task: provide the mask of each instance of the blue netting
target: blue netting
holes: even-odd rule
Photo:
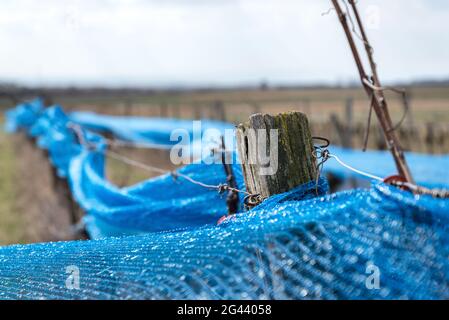
[[[6,247],[0,250],[0,295],[4,298],[120,298],[126,299],[161,298],[195,299],[200,298],[238,299],[355,298],[449,298],[449,272],[448,265],[449,243],[447,225],[448,202],[423,197],[416,199],[411,195],[383,185],[377,185],[371,190],[358,190],[303,201],[290,199],[285,202],[278,198],[264,204],[249,214],[242,214],[223,225],[182,232],[153,233],[145,235],[99,240]],[[66,268],[73,265],[80,269],[80,290],[70,290],[65,286],[67,278]],[[367,266],[373,264],[380,269],[380,288],[371,290],[366,286]],[[296,199],[301,199],[301,193],[315,187],[309,185],[296,190]]]
[[[449,185],[449,175],[448,171],[449,165],[449,155],[430,155],[411,152],[406,152],[406,158],[415,180],[420,185],[432,188],[447,188]],[[395,164],[390,152],[384,151],[376,151],[372,150],[364,152],[359,150],[346,149],[335,146],[329,148],[331,153],[339,156],[344,162],[349,164],[353,167],[381,177],[386,177],[394,174],[397,172]],[[326,163],[324,167],[324,172],[331,173],[342,179],[346,179],[350,177],[360,178],[360,175],[349,170],[340,165],[336,160],[331,158]]]
[[[225,197],[202,187],[192,184],[181,178],[175,180],[171,175],[167,174],[138,184],[127,188],[120,188],[107,181],[104,174],[104,155],[101,151],[105,149],[104,140],[100,136],[84,130],[85,140],[89,143],[95,143],[96,149],[92,150],[80,145],[74,132],[68,126],[71,120],[64,113],[60,107],[52,107],[42,111],[36,119],[35,123],[28,128],[29,134],[37,139],[38,146],[47,150],[51,162],[58,170],[59,175],[68,179],[74,198],[87,214],[85,220],[88,231],[92,238],[166,230],[170,229],[198,227],[207,224],[215,224],[227,211]],[[219,185],[227,180],[222,164],[206,164],[202,161],[182,168],[179,172],[209,185]],[[239,188],[244,188],[240,165],[233,165],[234,171]]]
[[[40,115],[40,113],[44,107],[42,99],[36,99],[29,102],[25,102],[16,106],[16,108],[8,110],[6,113],[6,123],[5,128],[7,132],[14,132],[22,128],[28,128],[32,126]]]
[[[325,196],[327,184],[322,178],[319,183],[319,198],[315,192],[315,184],[311,182],[287,193],[272,197],[249,212],[242,213],[218,226],[214,222],[227,211],[224,200],[215,192],[164,176],[127,188],[117,188],[104,179],[103,139],[99,136],[85,131],[86,140],[96,143],[98,150],[93,152],[78,144],[73,133],[67,127],[67,118],[60,108],[50,108],[37,116],[34,122],[20,123],[17,110],[9,113],[8,122],[16,122],[15,127],[28,127],[30,133],[38,138],[39,145],[49,150],[50,158],[62,175],[67,177],[76,199],[87,212],[91,232],[98,235],[150,232],[141,235],[95,240],[5,247],[0,249],[0,298],[218,298],[222,299],[307,298],[424,298],[428,299],[449,298],[449,249],[448,228],[449,200],[434,199],[428,196],[416,196],[383,184],[374,184],[370,190],[360,189]],[[223,167],[194,164],[183,169],[186,174],[212,184],[225,182]],[[80,271],[80,291],[66,288],[68,266],[77,266]],[[372,265],[378,268],[380,279],[379,288],[369,287],[367,267]],[[421,178],[430,183],[447,183],[447,173],[434,177],[430,166],[429,174]],[[239,167],[235,165],[239,186],[243,187]],[[373,173],[385,175],[391,174],[372,168]],[[428,161],[433,157],[427,156],[420,161]]]
[[[177,141],[171,141],[170,137],[172,132],[176,130],[182,130],[188,133],[191,140],[201,139],[201,137],[194,137],[194,127],[191,120],[187,120],[164,118],[126,117],[107,115],[101,115],[90,112],[74,112],[70,114],[70,119],[86,128],[100,132],[108,132],[121,139],[129,141],[157,144],[162,148],[168,148]],[[235,127],[228,123],[211,120],[201,120],[199,132],[202,136],[209,130],[224,132],[225,129],[232,129]]]

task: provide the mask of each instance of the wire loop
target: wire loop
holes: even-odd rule
[[[315,189],[316,195],[319,195],[318,189],[318,185],[319,179],[321,175],[321,172],[325,162],[330,158],[330,153],[328,149],[327,149],[330,144],[330,140],[326,138],[322,137],[312,137],[313,140],[317,140],[324,141],[325,143],[321,145],[314,145],[314,150],[312,154],[313,156],[316,160],[318,162],[316,166],[316,174]]]
[[[314,144],[314,148],[317,149],[323,149],[329,147],[330,143],[330,140],[326,138],[318,136],[314,136],[313,138],[312,136],[312,140],[316,140],[323,141],[324,143],[323,145],[319,145],[315,146]]]
[[[265,200],[260,194],[248,194],[248,195],[244,197],[244,206],[249,210],[253,208],[261,203]]]

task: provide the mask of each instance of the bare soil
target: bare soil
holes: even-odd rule
[[[9,137],[13,140],[16,163],[16,173],[17,193],[14,200],[17,211],[23,221],[25,241],[29,243],[34,242],[42,242],[78,239],[73,229],[69,203],[68,199],[64,197],[61,186],[58,186],[53,177],[53,170],[46,155],[45,151],[38,149],[31,140],[27,138],[24,134],[17,134]]]

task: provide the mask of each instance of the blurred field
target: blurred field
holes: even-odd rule
[[[227,121],[240,122],[256,111],[261,112],[279,112],[289,110],[299,110],[306,113],[311,121],[325,121],[331,113],[343,115],[346,102],[348,98],[354,99],[354,121],[365,121],[369,103],[363,91],[358,88],[330,88],[320,89],[311,89],[224,90],[213,90],[177,92],[155,92],[151,94],[132,94],[125,96],[109,95],[84,95],[80,93],[75,95],[56,96],[54,100],[70,109],[84,109],[116,114],[125,114],[131,109],[133,114],[139,115],[168,116],[176,116],[184,118],[194,118],[199,115],[210,117],[214,115],[214,106],[218,103],[224,103]],[[449,122],[449,87],[440,86],[438,87],[407,87],[412,112],[411,116],[415,121],[438,122]],[[391,113],[394,119],[400,119],[403,112],[403,106],[400,96],[388,92],[387,96],[390,106]]]
[[[129,186],[150,178],[161,175],[159,173],[146,171],[138,168],[132,167],[124,163],[112,158],[107,158],[106,165],[106,177],[116,185],[122,187]],[[140,162],[149,164],[168,171],[175,169],[177,167],[170,162],[169,151],[165,150],[160,150],[138,149],[122,147],[114,147],[113,151],[126,156],[132,159]]]
[[[307,88],[299,89],[285,88],[283,89],[219,89],[175,91],[122,90],[91,89],[81,90],[45,89],[45,93],[56,103],[61,104],[65,109],[80,110],[90,110],[104,113],[117,114],[127,114],[131,113],[137,115],[181,117],[179,118],[217,117],[215,108],[218,103],[224,105],[226,119],[231,122],[242,122],[253,112],[265,112],[270,113],[291,110],[298,110],[306,113],[311,121],[325,122],[331,113],[343,116],[347,99],[352,99],[354,103],[354,121],[365,121],[369,103],[362,88]],[[440,85],[432,87],[420,86],[413,86],[405,87],[409,96],[411,109],[410,120],[426,122],[449,122],[449,86]],[[387,96],[392,116],[396,121],[401,118],[403,111],[402,101],[398,95],[388,92]],[[11,107],[12,102],[4,98],[0,98],[0,109]],[[34,92],[41,92],[37,88]]]
[[[12,139],[5,134],[2,129],[0,132],[0,245],[11,243],[21,243],[26,241],[24,233],[24,222],[21,215],[18,213],[16,205],[16,199],[18,194],[16,177],[15,155],[12,144]],[[1,116],[1,121],[4,121]]]

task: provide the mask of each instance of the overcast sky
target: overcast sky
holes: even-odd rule
[[[331,6],[331,0],[87,0],[83,1],[31,0],[2,0],[0,15],[0,80],[18,82],[35,85],[108,85],[116,86],[215,85],[233,85],[255,83],[265,80],[271,83],[288,83],[347,82],[357,79],[355,67],[335,12],[323,15]],[[359,0],[360,8],[366,22],[382,79],[388,82],[435,78],[449,78],[449,0]]]

